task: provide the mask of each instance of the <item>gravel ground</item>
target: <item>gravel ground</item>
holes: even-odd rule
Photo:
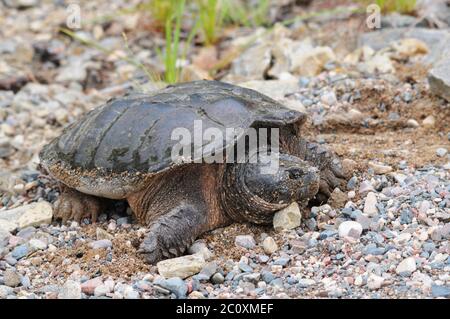
[[[191,247],[188,255],[153,265],[145,264],[136,251],[147,229],[136,223],[126,203],[120,203],[100,216],[96,224],[70,222],[64,226],[52,220],[53,204],[60,194],[57,182],[39,170],[38,151],[82,114],[110,98],[133,89],[154,90],[155,84],[145,83],[142,70],[119,59],[125,54],[122,32],[127,32],[133,57],[150,65],[159,64],[153,46],[161,44],[161,37],[151,37],[140,14],[134,13],[106,24],[88,22],[77,35],[94,39],[110,50],[109,55],[57,33],[57,29],[66,19],[65,7],[48,1],[26,1],[35,4],[23,11],[0,4],[1,40],[0,45],[0,298],[379,298],[450,298],[450,107],[441,90],[428,83],[429,64],[438,69],[442,59],[437,54],[446,51],[436,44],[448,45],[449,29],[419,29],[415,41],[403,42],[398,34],[387,48],[375,47],[376,41],[356,45],[347,43],[361,38],[360,18],[332,19],[297,24],[289,28],[279,26],[240,55],[223,74],[223,80],[260,90],[291,107],[309,113],[304,135],[335,150],[355,172],[345,191],[335,190],[328,204],[311,208],[308,218],[300,216],[293,207],[275,228],[236,224],[207,233]],[[189,77],[199,77],[208,59],[218,59],[210,51],[195,47],[189,54]],[[124,3],[99,1],[83,8],[84,20],[91,21],[96,12],[110,12]],[[241,43],[253,30],[230,30],[220,55]],[[272,47],[284,47],[281,53]]]

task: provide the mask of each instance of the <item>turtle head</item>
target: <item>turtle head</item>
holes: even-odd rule
[[[307,200],[315,196],[318,190],[319,184],[319,174],[318,169],[312,166],[308,162],[304,161],[297,157],[286,154],[279,154],[279,159],[275,163],[268,161],[264,163],[260,161],[256,163],[246,163],[244,171],[244,179],[245,185],[253,196],[256,196],[268,203],[275,204],[289,204],[294,201],[300,201]]]
[[[227,171],[225,175],[225,185],[229,188],[225,190],[225,196],[230,193],[233,194],[226,201],[225,211],[235,220],[244,220],[260,224],[267,224],[272,222],[273,217],[273,213],[287,206],[294,201],[301,202],[307,201],[315,196],[318,191],[320,178],[319,171],[309,163],[291,155],[285,154],[279,154],[279,158],[275,163],[268,161],[264,161],[248,162],[240,164],[234,164]],[[234,209],[234,207],[239,207],[239,209]]]

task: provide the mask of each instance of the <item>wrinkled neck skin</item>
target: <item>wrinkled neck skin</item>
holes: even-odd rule
[[[257,196],[252,194],[245,183],[245,174],[244,174],[246,163],[240,164],[232,164],[226,165],[222,181],[222,189],[220,193],[220,199],[223,210],[233,221],[240,222],[249,222],[257,224],[271,224],[275,212],[288,206],[290,204],[278,204],[270,203]]]

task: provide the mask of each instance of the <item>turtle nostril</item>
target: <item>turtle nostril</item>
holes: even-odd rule
[[[291,179],[298,179],[302,177],[304,175],[302,170],[297,168],[292,168],[288,170],[290,180]]]

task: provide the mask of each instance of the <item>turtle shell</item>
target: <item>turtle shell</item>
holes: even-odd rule
[[[134,94],[111,100],[87,113],[79,120],[65,128],[62,134],[44,147],[40,155],[42,163],[47,167],[57,162],[66,167],[76,168],[82,171],[96,169],[117,173],[132,172],[156,173],[175,165],[171,155],[172,147],[180,141],[172,138],[172,132],[177,128],[185,128],[194,136],[194,121],[200,121],[203,131],[209,128],[219,129],[225,138],[227,128],[240,128],[246,130],[251,127],[279,127],[292,123],[305,121],[305,114],[284,107],[279,103],[268,97],[253,90],[217,81],[197,81],[172,85],[152,94]],[[225,149],[235,142],[224,140],[220,142]]]

